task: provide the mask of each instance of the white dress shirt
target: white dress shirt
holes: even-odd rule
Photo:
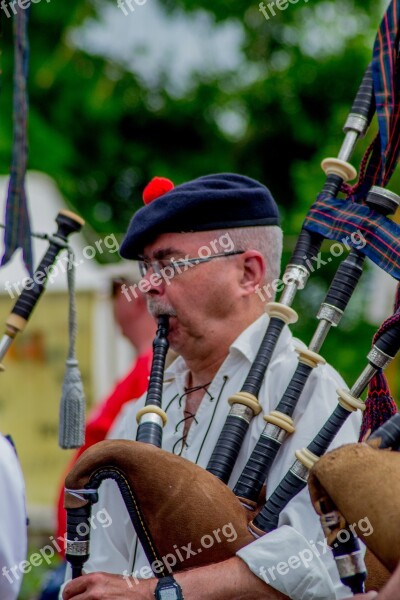
[[[0,600],[15,600],[18,596],[23,574],[19,566],[26,556],[27,550],[27,532],[25,502],[25,491],[23,478],[20,466],[14,450],[10,443],[0,434],[0,572]]]
[[[307,487],[287,505],[281,514],[277,530],[256,540],[238,552],[240,557],[256,575],[278,590],[297,600],[347,598],[350,591],[341,584],[331,552],[326,546],[319,519],[311,504]],[[180,356],[166,371],[164,380],[163,407],[169,419],[163,431],[163,449],[173,452],[201,466],[206,467],[230,408],[226,399],[240,390],[257,352],[268,323],[268,317],[264,315],[242,332],[232,345],[228,355],[204,395],[186,439],[187,445],[182,449],[182,437],[185,401],[180,402],[187,380],[187,369],[184,361]],[[112,521],[112,526],[95,528],[91,536],[91,556],[85,567],[86,572],[101,571],[116,573],[131,573],[139,579],[139,572],[148,562],[141,547],[138,543],[126,509],[114,482],[106,481],[101,486],[99,503],[93,506],[92,514],[105,507]],[[336,388],[346,386],[336,372],[328,365],[319,365],[311,374],[293,414],[296,430],[284,443],[270,471],[267,483],[268,495],[272,493],[295,460],[294,451],[308,445],[337,405]],[[280,336],[258,397],[264,410],[251,423],[229,483],[230,488],[235,485],[265,425],[262,414],[268,414],[277,406],[298,364],[298,355],[293,348],[304,345],[293,337],[286,326]],[[140,400],[126,405],[109,436],[115,439],[136,439],[136,413],[145,403],[144,395]],[[331,447],[357,441],[361,417],[354,413],[348,418]]]

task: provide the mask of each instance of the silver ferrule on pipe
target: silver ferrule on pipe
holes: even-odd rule
[[[152,423],[161,427],[162,429],[163,425],[163,421],[160,415],[156,413],[150,412],[143,414],[140,419],[139,425],[141,425],[145,423]]]
[[[352,154],[355,146],[360,134],[357,131],[349,130],[346,134],[341,147],[337,158],[344,161],[348,161]]]
[[[368,364],[350,390],[350,394],[355,398],[359,398],[366,388],[372,378],[378,370],[378,369],[373,366]]]
[[[319,352],[324,342],[331,327],[336,327],[339,323],[343,314],[343,311],[327,303],[322,303],[319,310],[317,317],[320,321],[309,345],[309,349],[315,352]]]
[[[348,116],[343,129],[344,132],[347,133],[351,131],[355,132],[361,137],[363,137],[368,129],[369,125],[367,118],[361,115],[354,113],[350,113]]]
[[[4,334],[3,338],[1,339],[0,346],[0,361],[3,359],[7,352],[13,342],[14,338],[9,336],[8,334]]]
[[[389,364],[392,361],[393,357],[391,357],[385,353],[376,346],[374,345],[367,356],[367,358],[373,366],[379,369],[385,369]]]
[[[280,298],[280,303],[286,306],[291,306],[298,290],[302,290],[305,286],[309,276],[307,269],[299,265],[289,264],[286,268],[283,278],[285,285],[285,287]]]
[[[329,332],[332,325],[331,321],[326,320],[322,318],[319,323],[309,345],[309,350],[318,353],[320,350]]]

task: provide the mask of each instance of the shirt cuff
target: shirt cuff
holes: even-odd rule
[[[238,551],[237,555],[244,561],[252,572],[270,586],[295,600],[324,600],[336,598],[334,587],[328,572],[312,545],[297,531],[288,525],[284,525],[262,537],[261,537]]]

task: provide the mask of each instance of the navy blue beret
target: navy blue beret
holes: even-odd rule
[[[163,233],[212,231],[213,230],[279,224],[279,214],[277,206],[269,190],[259,182],[243,175],[223,173],[204,176],[180,185],[164,193],[136,212],[131,221],[128,230],[120,248],[120,255],[125,258],[134,259],[141,255],[144,247],[155,240],[157,236]]]

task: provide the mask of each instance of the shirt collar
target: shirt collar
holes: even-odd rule
[[[242,332],[231,345],[229,351],[229,355],[238,353],[247,360],[250,364],[253,363],[269,322],[269,318],[267,314],[263,314]],[[165,370],[164,382],[166,383],[175,379],[185,378],[187,371],[186,363],[182,357],[178,356],[176,360]],[[274,353],[278,353],[292,341],[292,336],[289,329],[285,326],[282,331],[277,343]]]
[[[240,334],[232,344],[230,348],[230,352],[238,352],[251,363],[255,360],[258,350],[267,329],[269,322],[269,317],[267,314],[263,314]],[[278,340],[274,352],[278,353],[291,342],[292,336],[288,328],[284,327]]]

